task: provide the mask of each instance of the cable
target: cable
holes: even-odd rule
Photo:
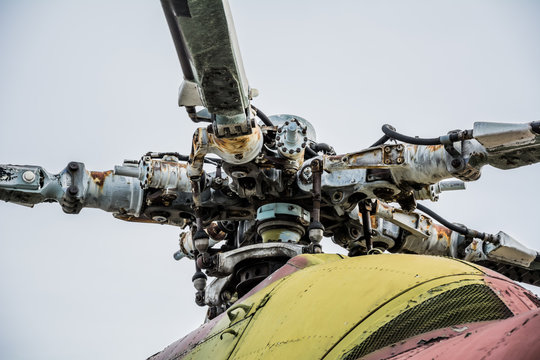
[[[419,145],[440,145],[441,143],[440,138],[420,138],[412,137],[398,133],[391,125],[385,123],[382,127],[383,133],[390,138],[392,138],[407,143]]]
[[[454,224],[448,221],[430,209],[419,203],[416,206],[418,210],[419,210],[425,213],[430,216],[437,221],[448,228],[465,236],[477,238],[486,240],[490,240],[493,236],[488,234],[471,229],[463,225]]]
[[[305,158],[308,159],[318,156],[318,153],[314,151],[311,147],[307,146],[305,149]]]
[[[383,136],[369,147],[370,148],[378,146],[383,144],[390,139],[390,137],[386,135],[383,135]]]
[[[255,110],[257,117],[267,126],[274,126],[274,125],[270,119],[260,110],[254,106],[252,104],[251,107],[254,111]]]
[[[310,146],[316,153],[317,153],[321,151],[325,154],[334,155],[336,154],[334,148],[328,144],[324,143],[315,143]]]
[[[388,124],[384,124],[382,128],[383,133],[390,138],[398,140],[407,143],[417,145],[434,145],[449,144],[458,141],[465,140],[473,138],[473,130],[457,131],[453,131],[446,135],[435,138],[425,138],[411,137],[397,132],[394,127]]]

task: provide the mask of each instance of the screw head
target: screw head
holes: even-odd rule
[[[451,165],[455,168],[457,168],[461,166],[461,160],[457,158],[456,158],[451,161]]]
[[[30,171],[25,171],[22,176],[22,178],[25,182],[30,183],[32,183],[35,179],[36,176],[35,176],[34,172]]]
[[[158,223],[163,223],[167,221],[167,218],[163,216],[154,216],[151,218],[155,221],[160,222]]]
[[[68,169],[72,171],[77,171],[79,169],[79,165],[75,162],[70,162],[68,165]]]

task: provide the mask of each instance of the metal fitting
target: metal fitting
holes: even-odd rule
[[[307,126],[295,118],[289,120],[284,122],[278,129],[278,137],[275,138],[280,141],[280,145],[278,148],[279,153],[284,157],[294,160],[302,158],[307,144],[308,138],[303,135],[307,132]]]

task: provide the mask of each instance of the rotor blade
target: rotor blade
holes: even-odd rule
[[[185,80],[195,83],[200,91],[202,105],[206,107],[211,114],[217,115],[217,125],[234,124],[246,122],[246,111],[249,105],[247,80],[245,75],[230,9],[227,0],[206,0],[202,1],[184,0],[161,0],[162,4],[175,45],[184,75]]]
[[[195,80],[193,72],[191,67],[187,50],[177,19],[173,10],[173,3],[175,4],[179,3],[176,7],[177,13],[181,14],[182,3],[185,3],[185,7],[187,8],[187,2],[182,2],[166,0],[161,0],[162,5],[167,22],[170,30],[184,76],[185,80],[191,81]]]

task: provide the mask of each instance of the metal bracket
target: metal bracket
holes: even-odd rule
[[[257,244],[245,246],[240,248],[223,253],[216,254],[215,262],[216,266],[211,269],[208,269],[208,275],[219,277],[223,277],[232,274],[237,264],[246,259],[256,259],[274,257],[285,257],[290,258],[303,253],[303,246],[297,244],[287,243],[264,243],[260,244]]]
[[[85,167],[83,163],[77,162],[70,162],[66,168],[66,172],[70,178],[71,182],[66,191],[60,203],[64,212],[68,214],[77,214],[81,211],[83,204],[85,173]]]
[[[324,170],[329,172],[341,170],[353,169],[388,168],[401,166],[405,164],[404,151],[404,147],[401,143],[394,145],[387,145],[371,148],[357,152],[334,156],[324,156]]]

